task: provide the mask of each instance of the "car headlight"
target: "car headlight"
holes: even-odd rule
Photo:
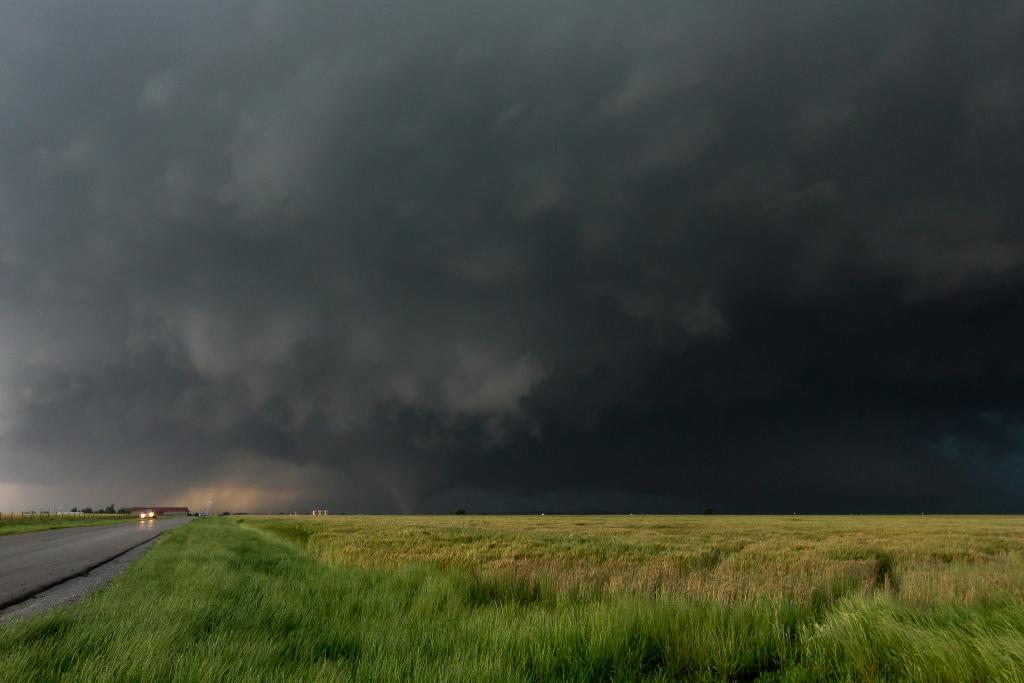
[[[148,514],[149,518],[153,518],[155,515],[156,514],[152,511],[151,510]]]
[[[140,513],[140,519],[145,519],[146,517],[146,513]]]

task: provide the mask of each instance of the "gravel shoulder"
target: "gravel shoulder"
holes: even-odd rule
[[[72,578],[33,596],[24,601],[0,610],[0,626],[15,619],[26,618],[50,609],[75,603],[102,587],[115,577],[120,574],[154,545],[157,539],[154,538],[128,551],[108,562],[103,564],[84,575]]]
[[[129,551],[157,537],[163,532],[189,522],[189,518],[182,517],[94,527],[80,527],[0,537],[0,608],[17,605],[33,596],[76,577],[83,576]]]

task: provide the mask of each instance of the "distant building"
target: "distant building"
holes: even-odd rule
[[[144,513],[153,512],[157,517],[168,516],[187,516],[189,513],[189,507],[183,507],[149,506],[131,507],[132,514],[139,515]]]
[[[311,512],[313,516],[327,516],[328,514],[328,510],[326,509],[315,509]]]

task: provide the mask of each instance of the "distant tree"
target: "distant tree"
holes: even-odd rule
[[[115,507],[112,503],[102,510],[103,513],[108,514],[114,514],[115,512]]]
[[[131,512],[130,508],[126,507],[120,507],[122,508],[118,508],[117,513],[120,514],[127,514],[131,513]]]
[[[81,511],[86,514],[90,514],[94,512],[92,508],[87,506],[88,507],[83,507]]]
[[[78,512],[78,508],[77,507],[73,507],[71,510],[71,512]]]
[[[703,511],[704,516],[705,515],[710,515],[714,514],[714,510],[710,507],[705,507]]]
[[[219,513],[221,517],[222,516],[227,516],[231,514],[229,511],[223,511]]]
[[[454,514],[457,515],[466,515],[466,510],[461,508],[455,510]]]

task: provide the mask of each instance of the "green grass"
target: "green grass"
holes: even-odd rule
[[[688,541],[665,542],[672,529],[699,546],[763,528],[766,537],[789,538],[777,555],[754,553],[735,568],[727,562],[742,549],[685,565],[685,575],[738,578],[750,562],[762,561],[766,576],[775,577],[774,560],[811,581],[800,565],[833,550],[830,537],[866,533],[859,520],[809,520],[821,528],[791,533],[776,519],[605,518],[605,526],[635,525],[633,538],[601,530],[601,519],[561,518],[538,530],[530,518],[468,519],[457,523],[449,519],[214,519],[198,521],[169,533],[127,573],[80,604],[0,628],[0,680],[135,681],[334,681],[752,680],[771,681],[1018,681],[1024,679],[1024,608],[1015,590],[1000,591],[995,584],[977,598],[906,599],[900,573],[931,542],[936,563],[961,578],[950,585],[990,584],[986,563],[1014,565],[1023,523],[1011,517],[920,522],[907,556],[887,546],[888,529],[909,521],[869,522],[879,537],[865,547],[845,545],[845,555],[871,557],[870,585],[853,582],[836,572],[837,587],[806,596],[804,591],[725,592],[722,599],[706,599],[701,581],[672,581],[651,592],[649,584],[594,583],[583,573],[575,590],[567,579],[575,557],[649,568],[658,544],[667,557]],[[516,554],[531,546],[555,573],[545,576],[491,566],[505,551],[495,538],[507,533]],[[326,551],[362,533],[397,552],[433,547],[438,557],[396,562],[367,540],[364,554],[347,559]],[[945,557],[953,548],[987,542],[992,558],[963,560]],[[544,534],[579,522],[588,530],[574,540]],[[452,561],[450,534],[461,538],[461,561]],[[971,530],[966,541],[954,531],[963,526]]]
[[[94,514],[90,515],[49,516],[45,515],[17,516],[0,516],[0,536],[80,526],[93,526],[127,522],[137,519],[134,515],[112,514]]]

